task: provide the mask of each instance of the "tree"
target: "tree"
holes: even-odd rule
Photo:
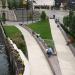
[[[41,20],[45,20],[46,18],[46,13],[43,11],[42,10],[41,16]]]
[[[63,22],[66,28],[67,27],[68,27],[70,32],[74,34],[75,36],[75,16],[73,11],[71,10],[69,13],[69,15],[63,18]]]
[[[5,8],[6,8],[6,0],[1,0],[2,2],[2,7]]]
[[[16,8],[18,7],[17,4],[16,0],[13,0],[13,7]]]
[[[13,0],[8,0],[8,8],[11,9],[13,8]]]
[[[29,9],[31,4],[30,3],[28,0],[24,6],[25,7],[26,7],[27,11]]]
[[[66,27],[69,27],[69,17],[67,16],[63,18],[63,22]]]
[[[69,13],[69,15],[64,17],[63,20],[63,22],[66,27],[70,27],[72,23],[72,19],[74,15],[74,12],[71,10]]]
[[[23,8],[23,0],[20,0],[19,5],[20,8]]]
[[[19,5],[20,8],[24,8],[29,9],[30,5],[30,1],[28,0],[24,2],[22,1],[24,0],[20,0]]]
[[[69,12],[69,19],[71,20],[74,14],[74,13],[71,9]]]
[[[70,31],[75,35],[75,15],[74,17],[73,15],[72,20],[70,27]]]
[[[68,23],[70,30],[71,28],[71,27],[73,23],[72,24],[73,20],[74,13],[71,9],[69,13]]]

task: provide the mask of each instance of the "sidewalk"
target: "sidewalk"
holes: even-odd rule
[[[53,75],[53,74],[49,65],[40,47],[36,41],[30,33],[26,30],[20,26],[18,25],[16,25],[17,29],[18,27],[19,29],[22,33],[24,35],[24,39],[25,39],[28,51],[29,60],[31,72],[31,75]]]
[[[69,38],[66,33],[61,26],[59,28],[63,35],[66,41],[68,41]],[[74,56],[75,56],[75,46],[74,48],[73,44],[69,44],[68,46],[69,46]]]
[[[72,53],[70,49],[66,44],[66,41],[63,35],[57,26],[54,20],[55,19],[49,19],[51,29],[52,35],[55,45],[57,53],[58,59],[60,66],[60,70],[61,68],[62,75],[75,75],[75,58]]]

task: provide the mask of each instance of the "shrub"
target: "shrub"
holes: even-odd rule
[[[46,13],[43,11],[42,10],[41,16],[41,20],[45,20],[46,18]]]
[[[66,27],[70,26],[69,25],[69,19],[68,21],[69,17],[67,16],[63,18],[63,22]]]

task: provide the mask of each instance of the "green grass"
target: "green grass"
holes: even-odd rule
[[[40,36],[44,39],[52,39],[50,28],[50,26],[48,20],[44,20],[46,21],[39,21],[39,22],[28,25],[28,27],[29,27],[36,32],[40,34]]]
[[[50,41],[52,41],[52,37],[50,28],[49,21],[47,20],[43,20],[45,21],[40,21],[36,23],[30,24],[27,26],[37,33],[40,34],[40,35],[45,41],[48,45],[49,46],[51,46]]]
[[[17,30],[19,29],[14,26],[4,26],[4,30],[7,37],[8,37],[16,44],[18,48],[22,50],[25,54],[27,54],[27,50],[26,46],[22,33],[21,34],[20,30]]]

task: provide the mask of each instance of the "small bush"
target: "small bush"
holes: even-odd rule
[[[41,20],[45,20],[46,18],[46,13],[43,11],[42,10],[41,16]]]

